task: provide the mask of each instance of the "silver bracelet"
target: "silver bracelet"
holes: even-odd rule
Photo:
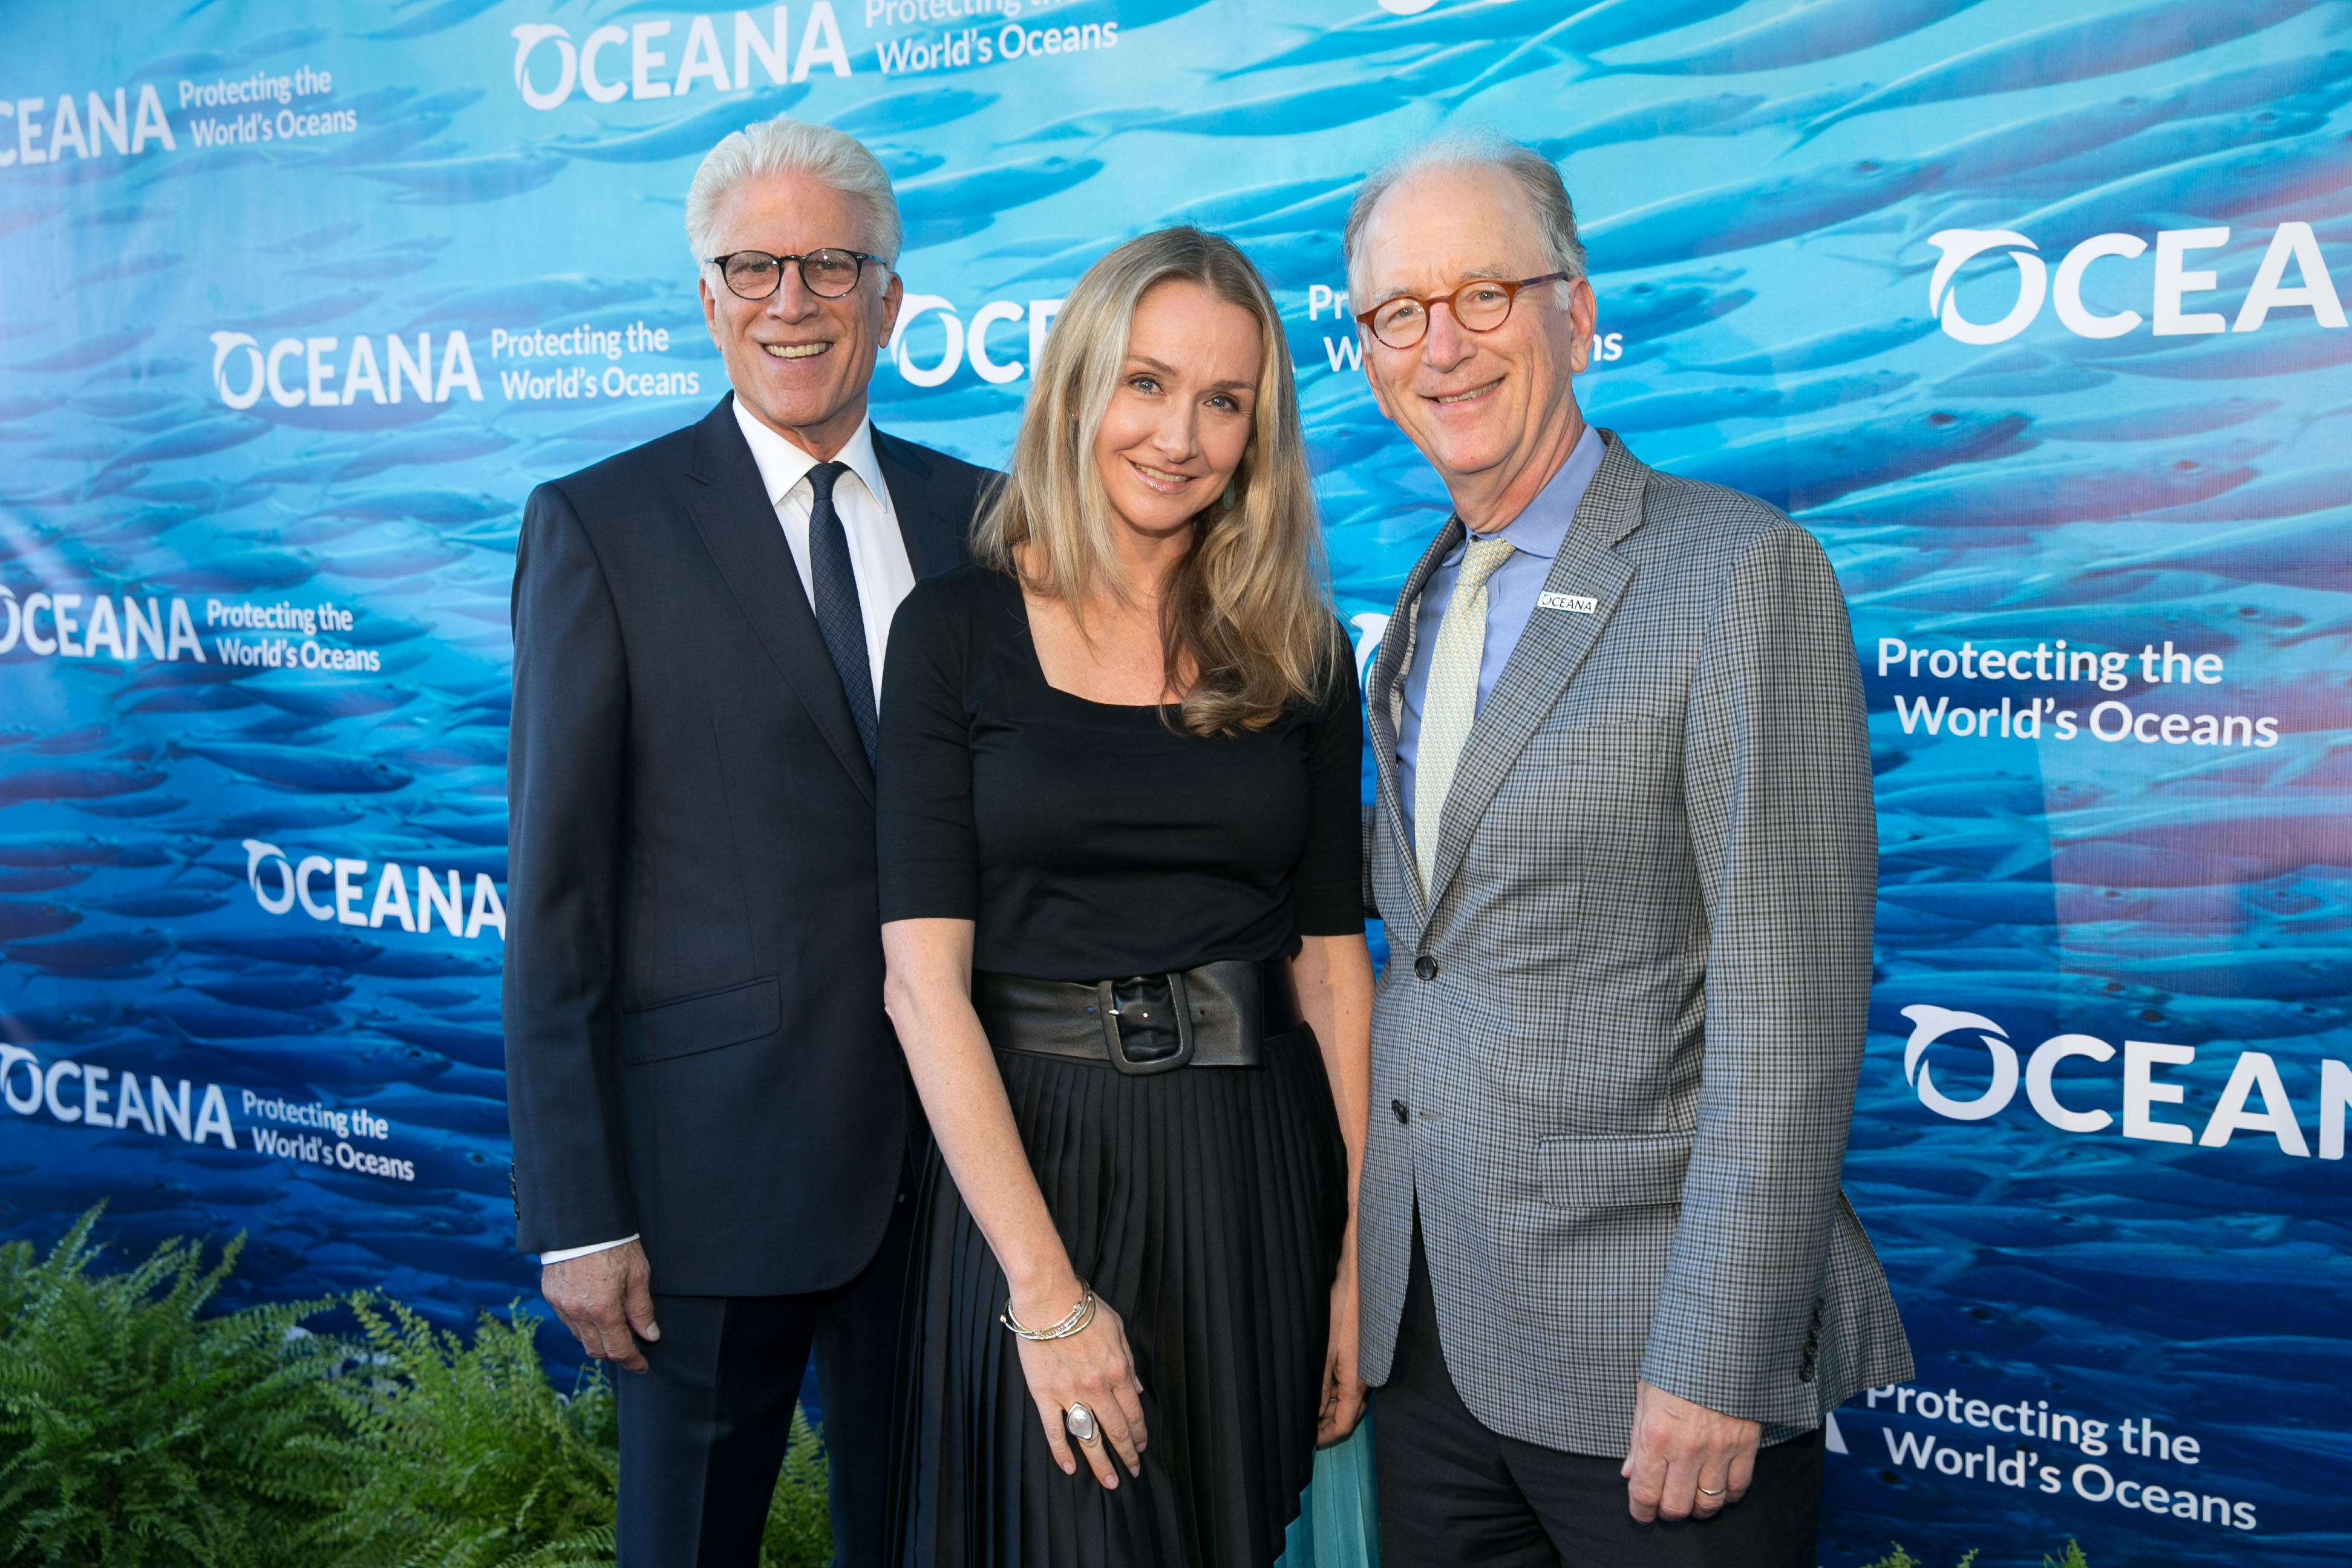
[[[1059,1322],[1047,1329],[1031,1329],[1022,1324],[1014,1315],[1010,1294],[999,1321],[1019,1338],[1034,1342],[1050,1342],[1072,1337],[1083,1331],[1091,1322],[1097,1311],[1097,1298],[1087,1282],[1081,1279],[1081,1299]]]

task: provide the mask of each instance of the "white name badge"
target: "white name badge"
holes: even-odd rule
[[[1538,595],[1538,606],[1547,609],[1588,615],[1597,613],[1597,600],[1593,597],[1545,591]]]

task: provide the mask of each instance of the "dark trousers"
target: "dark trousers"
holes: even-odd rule
[[[900,1198],[876,1258],[848,1284],[822,1293],[760,1298],[654,1296],[660,1342],[646,1344],[647,1373],[614,1373],[621,1447],[617,1559],[625,1568],[754,1568],[803,1375],[814,1351],[829,1472],[835,1568],[880,1568],[884,1558],[900,1308],[911,1227],[911,1204]]]
[[[1457,1564],[1496,1568],[1810,1568],[1815,1562],[1816,1521],[1823,1463],[1821,1433],[1760,1449],[1746,1499],[1709,1520],[1640,1524],[1630,1516],[1621,1459],[1569,1454],[1497,1435],[1482,1425],[1464,1405],[1444,1361],[1427,1266],[1416,1226],[1408,1290],[1390,1379],[1377,1393],[1378,1438],[1375,1447],[1383,1563],[1390,1568],[1432,1568]]]

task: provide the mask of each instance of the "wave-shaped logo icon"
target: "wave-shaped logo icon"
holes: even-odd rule
[[[216,394],[226,406],[239,410],[252,407],[258,400],[264,389],[265,371],[263,356],[255,337],[248,333],[227,331],[218,331],[210,334],[215,349],[212,374]],[[229,356],[238,349],[244,349],[251,356],[247,384],[242,391],[234,391],[229,387],[226,372]]]
[[[513,64],[514,83],[527,104],[536,110],[554,110],[569,97],[577,79],[579,58],[567,29],[553,24],[522,24],[510,30],[519,44]],[[542,43],[552,41],[556,47],[559,62],[557,85],[551,90],[540,91],[531,85],[527,68],[530,54]]]
[[[2012,231],[1947,229],[1929,236],[1929,242],[1943,253],[1930,279],[1929,306],[1946,333],[1959,342],[1979,346],[2002,342],[2021,333],[2040,311],[2047,290],[2047,270],[2032,240]],[[1995,323],[1982,324],[1970,321],[1959,314],[1956,289],[1948,289],[1961,267],[1981,253],[2003,246],[2014,247],[2009,253],[2020,270],[2020,297],[2009,313]]]
[[[1938,1114],[1958,1121],[1986,1120],[2006,1107],[2013,1096],[2021,1075],[2018,1056],[1998,1024],[1979,1015],[1923,1004],[1904,1007],[1901,1014],[1916,1026],[1905,1050],[1906,1080],[1913,1083],[1923,1104]],[[1936,1088],[1924,1057],[1928,1047],[1957,1029],[1979,1029],[1979,1040],[1992,1053],[1993,1081],[1981,1096],[1970,1100],[1953,1100]]]

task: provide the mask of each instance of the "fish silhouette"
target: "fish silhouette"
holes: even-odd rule
[[[2127,413],[2085,416],[2079,418],[2038,422],[2036,433],[2046,440],[2111,442],[2175,439],[2254,420],[2282,405],[2278,400],[2234,397],[2131,410]]]
[[[58,976],[91,980],[137,978],[152,973],[157,961],[173,948],[171,939],[150,927],[8,943],[4,950],[9,961]]]
[[[402,186],[394,202],[436,205],[459,205],[506,199],[537,188],[553,180],[570,163],[570,154],[542,147],[465,158],[400,163],[377,163],[351,171],[358,176]]]
[[[414,777],[408,771],[377,758],[337,754],[301,747],[262,744],[189,742],[174,743],[176,749],[281,788],[311,793],[382,793],[405,787]]]
[[[1799,431],[1779,432],[1727,444],[1696,459],[1672,464],[1673,470],[1689,478],[1712,480],[1758,495],[1791,511],[1804,511],[1849,493],[1972,458],[2010,445],[2032,426],[2027,416],[1924,409],[1861,422],[1843,420]]]
[[[1099,160],[1046,155],[948,174],[933,174],[898,185],[896,194],[911,250],[972,233],[992,222],[997,213],[1053,196],[1089,179],[1105,166]]]
[[[166,793],[143,793],[137,795],[97,800],[79,800],[71,803],[74,809],[86,814],[115,818],[131,818],[166,815],[184,809],[191,803],[184,797]]]
[[[1822,376],[1779,385],[1713,388],[1680,393],[1662,393],[1602,405],[1591,411],[1594,421],[1620,433],[1718,423],[1738,418],[1791,417],[1848,404],[1889,396],[1918,380],[1916,374],[1882,371],[1860,374]]]
[[[886,95],[828,116],[827,122],[835,129],[864,140],[885,135],[902,135],[974,116],[999,100],[999,94],[976,92],[959,88],[926,88]]]
[[[1808,517],[1825,516],[1850,523],[1948,527],[1985,523],[2007,526],[2024,517],[2042,528],[2076,521],[2112,521],[2221,496],[2246,486],[2259,471],[2242,464],[2204,460],[2186,452],[2126,464],[2062,462],[2024,465],[2011,462],[1963,477],[1941,473],[1886,489],[1842,497]]]
[[[2311,8],[2315,0],[2246,0],[2221,11],[2194,0],[2158,0],[2135,8],[2054,23],[2032,32],[2005,36],[1903,77],[1807,126],[1808,138],[1851,119],[1895,108],[2011,91],[2028,87],[2042,89],[2166,61],[2260,31]]]
[[[432,268],[436,258],[413,253],[398,253],[357,258],[293,269],[296,275],[319,277],[331,279],[367,282],[384,282]]]
[[[2042,206],[2016,220],[2021,232],[2095,233],[2135,224],[2145,212],[2190,212],[2204,217],[2222,218],[2296,202],[2341,188],[2345,159],[2352,153],[2352,132],[2324,132],[2222,150],[2116,181],[2069,199]]]
[[[1694,75],[1744,74],[1808,64],[1871,47],[1948,19],[1977,4],[1979,0],[1808,0],[1779,15],[1685,54],[1601,66],[1599,73]]]
[[[269,431],[269,421],[241,414],[214,415],[131,446],[114,455],[107,467],[116,468],[142,467],[157,462],[211,454],[258,438]]]
[[[117,864],[122,850],[119,841],[100,839],[82,835],[29,835],[0,837],[0,866],[26,868],[41,868],[72,866],[89,867]]]
[[[211,934],[186,940],[182,946],[189,952],[245,958],[260,962],[323,968],[358,969],[384,952],[381,944],[338,933],[299,933]]]
[[[134,764],[131,766],[68,768],[35,768],[0,775],[0,804],[34,800],[87,800],[155,789],[169,779],[166,771]]]
[[[1706,362],[1675,362],[1677,369],[1717,374],[1770,374],[1824,368],[1877,355],[1915,341],[1936,330],[1937,322],[1931,318],[1834,330],[1779,346]]]
[[[10,364],[12,370],[44,374],[89,368],[121,356],[155,334],[153,327],[137,327],[116,330],[96,334],[56,352]]]
[[[297,585],[316,574],[318,563],[307,555],[289,552],[255,550],[217,556],[206,561],[146,574],[147,584],[173,592],[196,594],[279,589]]]
[[[748,100],[730,99],[647,130],[621,135],[566,137],[554,143],[557,149],[572,157],[594,162],[650,163],[705,155],[720,138],[749,124],[784,112],[807,96],[810,88],[803,83],[764,89]]]
[[[16,942],[52,935],[78,924],[83,916],[74,910],[52,904],[22,902],[13,900],[0,900],[0,942]]]
[[[429,36],[467,21],[494,7],[499,0],[440,0],[404,20],[359,37],[384,40],[404,39]]]
[[[353,988],[349,982],[308,971],[290,973],[181,976],[179,983],[217,1002],[242,1008],[303,1014],[348,997]]]
[[[579,274],[558,274],[513,282],[448,288],[414,296],[402,303],[415,310],[400,330],[463,328],[483,333],[494,326],[522,327],[615,307],[645,299],[651,290],[642,283],[600,279]]]
[[[113,914],[144,920],[181,920],[204,914],[226,906],[230,900],[221,893],[192,889],[166,889],[118,896],[108,900],[91,901],[87,907]]]
[[[1934,184],[1944,174],[1942,166],[1927,159],[1863,160],[1824,168],[1740,181],[1688,195],[1671,196],[1601,219],[1584,229],[1582,236],[1600,272],[1627,270],[1743,249],[1803,234],[1881,209]]]

